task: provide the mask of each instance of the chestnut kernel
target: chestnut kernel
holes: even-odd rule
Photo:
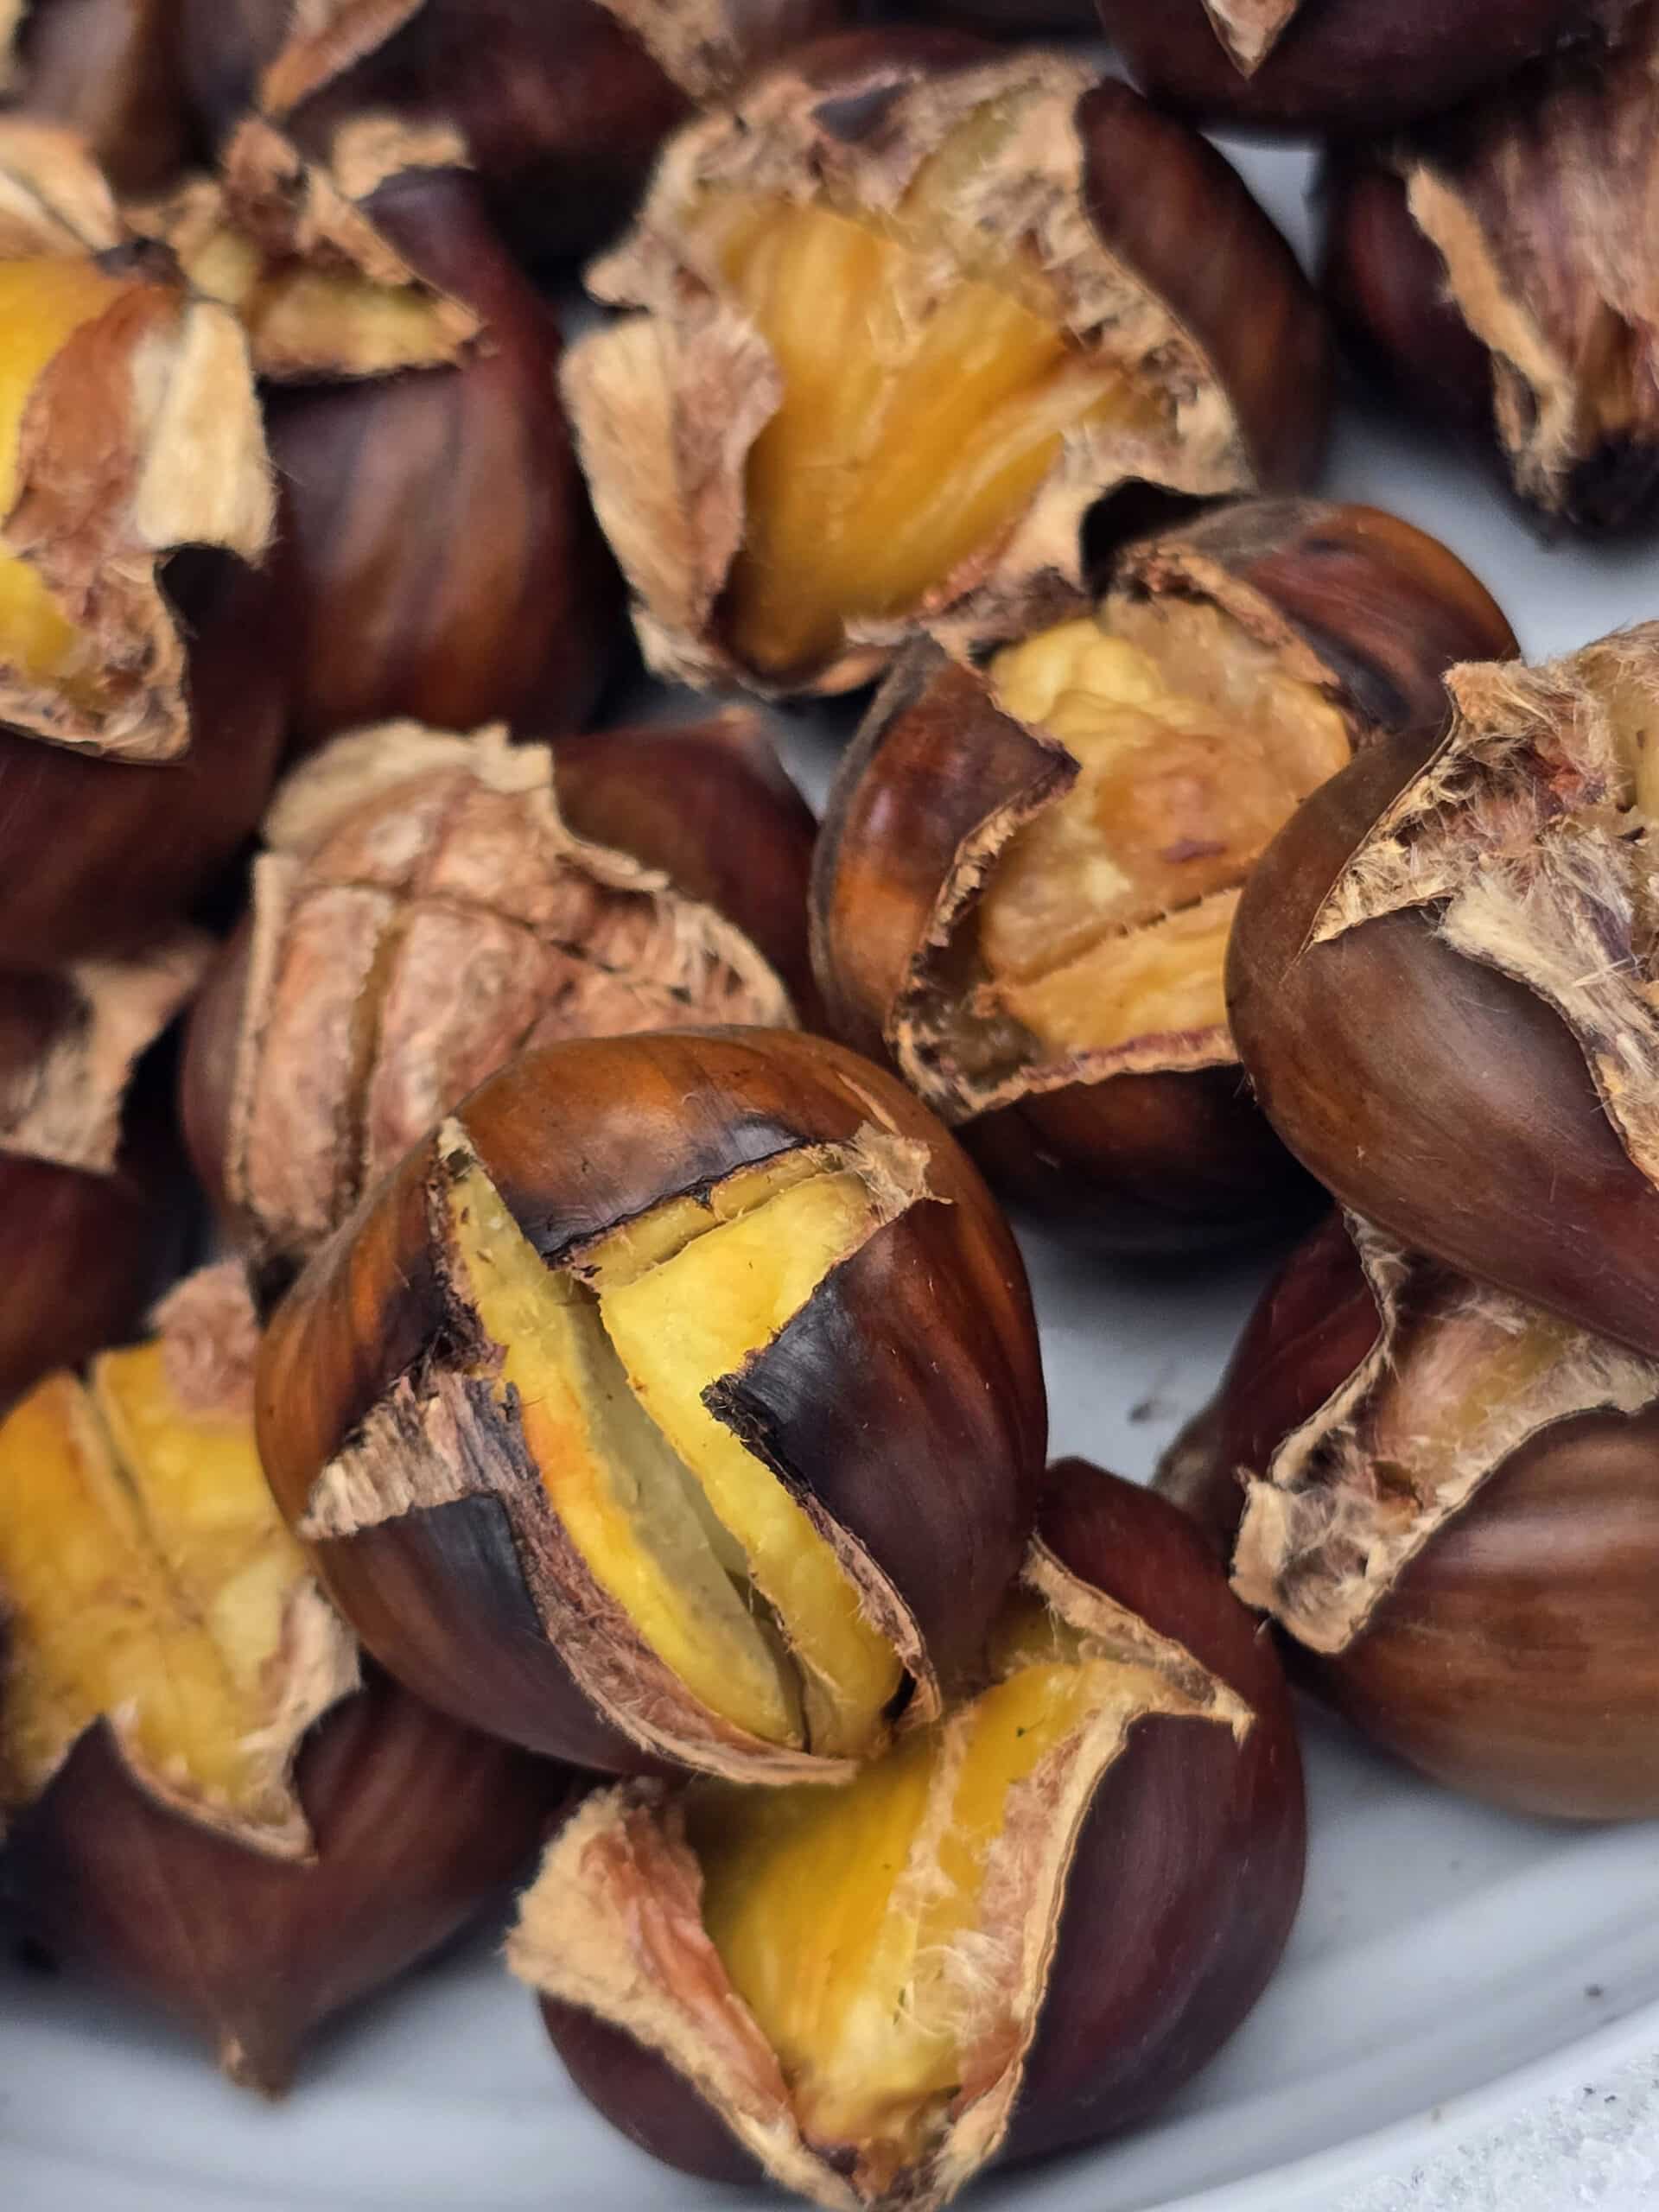
[[[217,963],[193,1016],[181,1086],[185,1128],[198,1171],[264,1287],[284,1282],[437,1120],[519,1050],[563,1037],[731,1023],[786,1026],[791,1002],[777,973],[735,921],[690,897],[630,851],[582,840],[565,823],[559,801],[567,775],[545,747],[510,745],[499,728],[467,738],[394,723],[334,741],[289,776],[268,816],[246,922]],[[737,804],[762,844],[748,878],[760,925],[804,957],[809,827],[751,758],[712,737],[663,730],[637,760],[626,736],[603,734],[575,754],[570,780],[592,812],[627,835],[632,805],[670,813],[655,842],[688,864],[696,850],[687,797],[722,810],[728,836]],[[732,889],[741,911],[750,897],[708,863],[710,889]]]
[[[1080,1234],[1133,1249],[1177,1249],[1254,1233],[1303,1204],[1306,1186],[1245,1095],[1222,1000],[1224,953],[1242,886],[1281,822],[1356,752],[1440,710],[1443,671],[1470,651],[1513,651],[1508,624],[1478,582],[1438,543],[1376,510],[1285,501],[1243,503],[1128,550],[1098,608],[1004,648],[982,673],[922,646],[895,671],[844,761],[830,800],[813,875],[813,954],[832,1027],[861,1049],[888,1053],[909,1084],[963,1136],[999,1191]]]
[[[1525,1813],[1587,1819],[1650,1817],[1659,1805],[1659,1677],[1651,1654],[1651,1596],[1659,1564],[1659,1363],[1404,1249],[1358,1219],[1332,1224],[1298,1253],[1253,1319],[1222,1386],[1209,1479],[1188,1495],[1213,1529],[1230,1516],[1237,1533],[1233,1586],[1292,1636],[1296,1676],[1376,1741],[1446,1784]]]
[[[1638,0],[1463,0],[1453,9],[1433,0],[1097,0],[1099,18],[1149,92],[1166,105],[1202,119],[1303,134],[1388,127],[1446,109],[1543,53],[1573,40],[1602,41],[1617,35]]]
[[[1274,1657],[1192,1529],[1162,1501],[1077,1461],[1062,1467],[1024,1574],[998,1625],[990,1686],[833,1792],[745,1790],[725,1783],[627,1783],[601,1791],[575,1810],[550,1847],[508,1947],[512,1969],[542,1994],[548,2027],[579,2088],[649,2152],[713,2179],[766,2176],[833,2208],[942,2205],[982,2167],[1098,2139],[1145,2117],[1213,2054],[1250,2009],[1277,1961],[1300,1894],[1304,1824],[1301,1774],[1288,1701]]]
[[[969,645],[1015,635],[1081,584],[1080,524],[1088,508],[1131,479],[1193,496],[1297,486],[1315,467],[1326,425],[1328,366],[1325,326],[1287,247],[1218,153],[1129,92],[1058,53],[1005,54],[943,31],[893,30],[823,41],[763,76],[670,140],[635,227],[587,276],[599,299],[637,311],[571,348],[563,385],[597,511],[631,587],[641,646],[658,673],[704,686],[737,682],[768,693],[838,692],[870,680],[906,639],[925,631]]]
[[[1261,1103],[1287,1146],[1341,1202],[1408,1246],[1650,1356],[1659,1356],[1659,1152],[1653,1135],[1659,1041],[1648,980],[1651,972],[1649,732],[1659,693],[1659,626],[1646,624],[1537,668],[1471,664],[1450,673],[1451,727],[1441,738],[1413,734],[1372,747],[1302,805],[1247,882],[1229,950],[1227,991],[1232,1035]]]
[[[671,1762],[753,1781],[836,1780],[980,1668],[987,1629],[1020,1556],[1040,1465],[1046,1411],[1030,1299],[1014,1241],[969,1165],[910,1093],[833,1044],[790,1032],[719,1031],[568,1042],[525,1053],[477,1091],[401,1165],[315,1258],[274,1316],[261,1362],[260,1446],[276,1497],[346,1615],[379,1660],[429,1703],[531,1748],[621,1773]]]
[[[1571,50],[1528,70],[1454,115],[1344,158],[1327,180],[1324,283],[1363,357],[1420,410],[1495,454],[1515,492],[1548,524],[1592,533],[1650,524],[1659,513],[1659,404],[1644,346],[1655,260],[1640,212],[1653,194],[1652,83],[1659,53],[1659,10],[1636,8],[1618,42]]]

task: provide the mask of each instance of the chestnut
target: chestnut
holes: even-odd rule
[[[938,2207],[982,2168],[1097,2140],[1147,2117],[1215,2052],[1248,2013],[1274,1967],[1300,1900],[1304,1847],[1302,1772],[1278,1662],[1190,1526],[1161,1499],[1075,1460],[1060,1467],[1020,1586],[999,1621],[991,1686],[833,1792],[757,1792],[713,1781],[622,1783],[588,1797],[553,1840],[507,1948],[512,1968],[542,1995],[547,2026],[578,2088],[643,2148],[714,2180],[768,2177],[834,2207]]]
[[[1223,1384],[1210,1480],[1191,1496],[1213,1529],[1229,1516],[1238,1528],[1233,1586],[1294,1637],[1297,1677],[1374,1739],[1445,1784],[1523,1813],[1594,1820],[1649,1817],[1659,1809],[1659,1672],[1652,1655],[1652,1595],[1659,1560],[1659,1364],[1403,1249],[1359,1221],[1332,1224],[1295,1255],[1252,1320]]]
[[[196,185],[132,219],[168,240],[194,282],[235,306],[246,322],[256,367],[266,380],[265,429],[284,496],[276,571],[294,623],[292,735],[302,749],[355,727],[403,716],[462,730],[494,720],[579,728],[599,696],[620,632],[620,586],[588,506],[554,381],[561,347],[556,320],[497,235],[454,135],[400,136],[372,121],[342,132],[325,159],[307,160],[269,124],[251,122],[235,134],[219,187]]]
[[[546,747],[510,745],[499,728],[465,738],[397,723],[337,740],[290,774],[269,815],[247,921],[219,958],[193,1015],[182,1077],[183,1123],[199,1173],[265,1292],[286,1284],[371,1186],[477,1084],[524,1046],[567,1037],[738,1022],[786,1026],[792,1014],[785,987],[742,925],[753,910],[760,931],[804,960],[810,823],[801,800],[718,734],[667,729],[634,744],[607,733],[556,767]],[[681,889],[700,856],[742,826],[749,836],[729,871],[707,859],[704,887],[729,899],[721,912]],[[574,836],[560,809],[566,782],[624,842],[620,849]],[[678,884],[649,865],[652,843],[681,868]]]
[[[771,694],[840,692],[870,680],[906,639],[927,632],[963,647],[1016,635],[1081,584],[1080,524],[1090,506],[1131,480],[1192,496],[1297,487],[1316,467],[1327,423],[1329,362],[1324,321],[1290,251],[1218,152],[1122,86],[1058,52],[1003,52],[948,30],[896,29],[849,35],[806,48],[671,139],[635,226],[587,276],[598,299],[638,311],[580,340],[566,359],[563,386],[598,513],[631,587],[641,646],[658,673],[705,687],[736,682]]]
[[[158,1308],[155,1338],[94,1359],[85,1382],[66,1370],[50,1376],[0,1421],[0,1590],[10,1628],[8,1668],[0,1692],[0,1802],[19,1816],[8,1846],[26,1928],[35,1938],[162,2003],[209,2037],[232,2077],[273,2094],[285,2086],[308,2031],[442,1942],[519,1866],[563,1778],[433,1713],[384,1682],[358,1690],[358,1653],[276,1514],[252,1442],[251,1398],[256,1330],[238,1269],[223,1265],[194,1275]]]
[[[831,1027],[861,1050],[887,1053],[925,1101],[958,1129],[998,1191],[1065,1229],[1132,1250],[1180,1249],[1255,1234],[1304,1204],[1308,1188],[1247,1096],[1223,1008],[1222,966],[1239,891],[1280,823],[1357,751],[1440,712],[1444,668],[1470,653],[1513,651],[1508,623],[1477,580],[1439,543],[1377,510],[1294,501],[1242,502],[1127,551],[1099,607],[1004,648],[982,671],[918,646],[879,695],[833,785],[813,873],[813,949]]]
[[[1099,19],[1148,92],[1164,104],[1203,120],[1302,134],[1386,128],[1443,110],[1510,73],[1538,54],[1577,39],[1599,44],[1618,34],[1638,0],[1462,0],[1452,8],[1434,0],[1097,0]]]
[[[1244,889],[1228,951],[1227,1001],[1232,1037],[1258,1098],[1285,1143],[1339,1200],[1407,1246],[1650,1356],[1659,1356],[1659,1155],[1653,1132],[1659,1035],[1649,996],[1649,726],[1659,695],[1659,625],[1642,625],[1541,667],[1471,664],[1450,674],[1451,728],[1440,737],[1413,732],[1369,748],[1303,804],[1257,864]]]
[[[626,216],[644,183],[662,138],[702,101],[721,96],[753,68],[802,40],[834,28],[844,12],[839,0],[721,0],[690,7],[664,0],[384,0],[367,9],[358,0],[313,0],[296,23],[291,0],[181,0],[181,35],[187,78],[205,122],[220,136],[257,107],[280,118],[308,146],[355,114],[392,113],[414,128],[448,124],[460,133],[499,221],[523,249],[541,254],[576,255],[599,244]]]
[[[182,167],[191,146],[181,72],[176,0],[13,0],[0,14],[0,88],[6,107],[65,125],[78,133],[118,191],[142,194],[163,188]]]
[[[1655,255],[1641,213],[1653,190],[1650,120],[1654,71],[1659,64],[1659,8],[1636,9],[1619,43],[1571,50],[1526,71],[1452,116],[1344,156],[1326,177],[1322,283],[1360,357],[1425,416],[1496,457],[1516,493],[1547,524],[1589,533],[1626,530],[1659,517],[1659,397],[1642,339]]]
[[[675,1763],[753,1782],[840,1781],[902,1722],[921,1723],[982,1665],[985,1634],[1022,1554],[1041,1466],[1046,1409],[1028,1290],[1013,1237],[966,1159],[907,1090],[838,1046],[797,1033],[727,1030],[570,1041],[526,1052],[479,1090],[387,1179],[311,1262],[270,1322],[258,1382],[260,1450],[276,1497],[342,1610],[379,1661],[429,1703],[529,1748],[620,1773]]]
[[[146,1308],[181,1236],[183,1178],[156,1070],[138,1063],[194,987],[209,953],[207,942],[181,932],[129,963],[104,963],[43,976],[0,975],[0,1410],[54,1368],[75,1363],[128,1331]]]

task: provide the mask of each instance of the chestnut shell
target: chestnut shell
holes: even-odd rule
[[[1291,1702],[1273,1646],[1231,1592],[1196,1530],[1167,1501],[1077,1459],[1057,1463],[1039,1522],[1039,1538],[1064,1566],[1177,1643],[1249,1704],[1255,1719],[1242,1745],[1223,1727],[1162,1716],[1142,1718],[1100,1783],[1079,1836],[1054,1935],[1047,1985],[1019,2098],[998,2161],[1012,2163],[1096,2140],[1134,2125],[1163,2103],[1220,2048],[1253,2007],[1279,1961],[1300,1904],[1306,1852],[1305,1789]],[[758,2178],[748,2155],[683,2075],[624,2032],[574,2005],[543,1999],[543,2022],[576,2087],[634,2142],[664,2162],[711,2180],[734,2183]]]
[[[474,1093],[458,1116],[512,1216],[547,1259],[661,1203],[801,1144],[848,1144],[871,1121],[929,1147],[928,1187],[946,1203],[919,1202],[838,1267],[788,1329],[747,1363],[731,1394],[734,1412],[882,1568],[910,1611],[947,1695],[982,1666],[983,1637],[1021,1558],[1042,1459],[1046,1406],[1028,1290],[1013,1237],[968,1160],[908,1091],[839,1046],[796,1032],[711,1031],[571,1042],[527,1053]],[[497,1497],[467,1497],[308,1545],[317,1572],[363,1642],[396,1676],[438,1708],[536,1750],[608,1771],[647,1771],[655,1763],[589,1703],[538,1623],[506,1516]],[[425,1214],[435,1135],[386,1179],[312,1262],[277,1311],[265,1336],[257,1386],[261,1454],[280,1508],[297,1525],[322,1471],[396,1381],[428,1357],[443,1316]]]

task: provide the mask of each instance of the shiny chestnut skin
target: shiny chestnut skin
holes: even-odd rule
[[[1147,92],[1168,106],[1205,120],[1294,133],[1382,128],[1446,108],[1564,41],[1614,32],[1634,0],[1466,0],[1453,9],[1433,0],[1395,0],[1381,8],[1370,0],[1301,0],[1279,40],[1251,74],[1238,68],[1204,0],[1096,0],[1100,20]]]
[[[1162,1715],[1142,1716],[1095,1791],[1067,1874],[1036,2031],[999,2165],[1099,2140],[1143,2121],[1211,2058],[1249,2013],[1276,1967],[1300,1901],[1306,1813],[1292,1704],[1273,1645],[1232,1594],[1192,1526],[1165,1500],[1078,1459],[1056,1463],[1038,1528],[1039,1540],[1065,1569],[1183,1648],[1249,1706],[1254,1721],[1241,1744],[1225,1729]],[[710,2181],[737,2183],[761,2179],[754,2160],[692,2084],[662,2056],[592,2012],[543,1997],[542,2012],[554,2046],[577,2088],[623,2133],[657,2158]]]
[[[1283,1648],[1294,1678],[1384,1747],[1444,1784],[1523,1814],[1593,1820],[1650,1817],[1659,1804],[1659,1675],[1652,1659],[1651,1598],[1659,1563],[1659,1408],[1628,1414],[1606,1407],[1556,1421],[1501,1459],[1472,1496],[1404,1567],[1356,1639],[1338,1653],[1315,1653],[1286,1637]],[[1230,1557],[1243,1500],[1240,1471],[1263,1476],[1283,1440],[1314,1416],[1372,1351],[1380,1328],[1379,1309],[1346,1228],[1335,1217],[1299,1248],[1252,1314],[1219,1390],[1207,1471],[1188,1471],[1179,1500]],[[1433,1350],[1421,1340],[1402,1351],[1406,1382]]]
[[[834,26],[843,12],[836,0],[728,0],[702,13],[725,33],[698,41],[688,23],[682,78],[627,25],[626,8],[598,0],[410,0],[397,27],[359,60],[301,94],[298,82],[267,79],[267,99],[278,95],[302,140],[325,135],[335,122],[359,113],[390,111],[409,124],[449,124],[461,131],[499,219],[523,248],[552,256],[578,255],[597,245],[627,215],[663,138],[728,79]],[[186,75],[204,123],[219,135],[255,106],[261,78],[289,38],[289,0],[182,0]]]
[[[1246,889],[1230,941],[1227,988],[1231,1031],[1258,1100],[1286,1143],[1345,1206],[1377,1223],[1404,1244],[1651,1355],[1659,1354],[1659,1192],[1629,1156],[1604,1110],[1580,1046],[1557,1013],[1524,984],[1452,949],[1437,931],[1433,909],[1405,909],[1371,919],[1325,943],[1309,944],[1309,933],[1332,888],[1375,823],[1436,751],[1434,734],[1403,734],[1366,751],[1304,804],[1260,861]]]
[[[287,490],[283,537],[274,562],[296,615],[294,741],[303,750],[342,730],[403,716],[463,731],[491,721],[581,728],[607,673],[620,628],[620,588],[587,500],[556,390],[560,339],[551,312],[516,267],[489,221],[475,182],[460,169],[412,169],[391,179],[365,202],[365,213],[418,276],[473,308],[486,326],[478,346],[455,367],[269,393],[265,415],[272,461]]]
[[[182,914],[214,887],[257,826],[276,776],[285,738],[292,643],[287,609],[269,571],[254,572],[222,554],[189,552],[172,558],[165,583],[188,637],[189,749],[177,761],[148,766],[91,756],[0,728],[0,968],[36,969],[76,959],[124,953]]]
[[[970,671],[918,654],[876,701],[831,790],[813,872],[813,954],[832,1030],[865,1052],[894,1056],[907,1080],[949,1117],[1000,1195],[1070,1236],[1132,1252],[1179,1252],[1254,1237],[1312,1211],[1318,1196],[1257,1109],[1236,1062],[1128,1071],[1040,1090],[982,1111],[941,1065],[937,1047],[907,1035],[916,999],[929,987],[927,939],[939,896],[997,810],[1042,791],[1064,750],[997,709],[984,682]],[[1322,683],[1361,749],[1445,716],[1444,669],[1474,654],[1508,657],[1516,647],[1506,619],[1476,577],[1439,542],[1376,509],[1286,499],[1236,502],[1122,553],[1105,605],[1195,599],[1224,609]]]
[[[930,1669],[946,1695],[982,1665],[983,1637],[1022,1554],[1041,1463],[1046,1408],[1028,1290],[1013,1237],[969,1162],[906,1090],[840,1046],[798,1033],[725,1030],[574,1041],[525,1053],[474,1093],[454,1118],[380,1185],[310,1264],[270,1320],[257,1387],[260,1452],[280,1508],[301,1534],[325,1473],[410,1375],[443,1368],[454,1320],[441,1281],[431,1192],[458,1142],[469,1145],[518,1226],[549,1266],[618,1224],[800,1147],[848,1147],[870,1128],[925,1148],[930,1200],[918,1201],[841,1262],[769,1347],[746,1363],[732,1414],[877,1563],[912,1621]],[[651,1771],[660,1761],[580,1688],[537,1609],[502,1493],[486,1488],[306,1541],[315,1571],[366,1646],[399,1680],[443,1711],[543,1752],[610,1772]]]
[[[315,1860],[295,1864],[265,1857],[157,1805],[130,1777],[102,1725],[85,1735],[41,1800],[16,1824],[10,1840],[22,1927],[49,1955],[75,1961],[142,2000],[159,2005],[211,2045],[232,2081],[274,2097],[289,2088],[311,2036],[326,2018],[360,2002],[450,1942],[519,1874],[569,1782],[561,1770],[453,1724],[383,1679],[373,1680],[319,1721],[300,1751],[296,1783],[317,1843]]]

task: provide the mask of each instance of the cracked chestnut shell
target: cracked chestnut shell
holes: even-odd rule
[[[962,1135],[1000,1192],[1072,1233],[1137,1249],[1178,1249],[1255,1234],[1306,1203],[1306,1186],[1248,1097],[1222,1003],[1224,947],[1243,885],[1280,823],[1354,753],[1440,713],[1444,669],[1470,653],[1513,651],[1508,624],[1481,585],[1444,547],[1395,518],[1361,506],[1243,502],[1129,550],[1097,609],[1004,649],[982,672],[919,648],[880,694],[832,788],[813,873],[813,954],[832,1027],[862,1050],[888,1054],[910,1084]]]
[[[800,41],[834,29],[845,11],[833,0],[321,0],[296,29],[289,0],[183,0],[183,45],[188,79],[205,123],[221,135],[257,106],[309,145],[357,113],[391,113],[411,126],[446,124],[458,130],[489,194],[494,214],[524,250],[557,256],[582,253],[601,242],[625,217],[643,186],[662,139],[700,104],[725,95],[752,69]]]
[[[1388,127],[1448,108],[1556,46],[1583,39],[1598,50],[1630,16],[1635,0],[1465,0],[1452,9],[1432,0],[1393,0],[1380,8],[1369,0],[1097,0],[1099,18],[1140,80],[1159,101],[1201,119],[1304,134]]]
[[[397,723],[335,741],[287,778],[269,815],[245,923],[216,963],[193,1014],[181,1078],[182,1121],[198,1173],[269,1300],[441,1116],[521,1049],[559,1038],[742,1022],[785,1027],[793,1019],[791,996],[767,951],[798,973],[805,963],[805,894],[813,823],[753,716],[734,713],[701,725],[562,741],[559,750],[509,744],[499,728],[466,738]]]
[[[1659,697],[1659,626],[1647,624],[1541,666],[1469,664],[1450,676],[1451,727],[1440,739],[1409,734],[1370,748],[1306,804],[1270,847],[1248,883],[1229,949],[1227,989],[1231,1033],[1261,1103],[1285,1142],[1341,1202],[1408,1246],[1651,1356],[1659,1356],[1659,1154],[1654,1134],[1659,1042],[1649,996],[1652,964],[1649,728]]]
[[[982,1667],[985,1634],[1021,1554],[1041,1465],[1046,1405],[1028,1291],[1013,1238],[969,1162],[907,1090],[837,1046],[794,1033],[728,1030],[567,1042],[526,1053],[482,1087],[406,1159],[310,1264],[270,1324],[259,1383],[261,1451],[275,1493],[327,1585],[371,1650],[422,1697],[474,1725],[579,1764],[634,1773],[668,1761],[762,1782],[842,1778],[901,1721],[913,1726]]]
[[[143,194],[162,188],[183,165],[192,148],[181,74],[178,10],[174,0],[15,0],[6,13],[13,26],[0,60],[0,87],[7,106],[82,133],[93,156],[122,194]]]
[[[1294,1255],[1254,1314],[1221,1385],[1209,1449],[1159,1479],[1235,1552],[1234,1586],[1292,1636],[1295,1676],[1376,1742],[1446,1785],[1527,1814],[1598,1820],[1649,1817],[1659,1806],[1659,1675],[1651,1653],[1651,1594],[1659,1564],[1659,1364],[1414,1254],[1363,1224],[1332,1220]]]
[[[942,29],[853,33],[802,50],[671,139],[632,229],[587,272],[594,296],[632,311],[571,347],[563,380],[596,509],[629,583],[642,650],[658,673],[708,689],[734,683],[773,695],[842,692],[869,681],[918,632],[972,647],[1017,634],[1082,585],[1082,523],[1096,502],[1132,481],[1192,497],[1295,488],[1317,467],[1329,406],[1325,323],[1287,245],[1209,143],[1072,57],[1040,48],[1013,54]]]
[[[1304,1850],[1303,1782],[1290,1707],[1276,1659],[1192,1529],[1166,1503],[1079,1461],[1058,1466],[1021,1586],[1003,1619],[995,1686],[835,1793],[766,1797],[718,1784],[626,1783],[587,1800],[552,1842],[508,1947],[512,1968],[542,1993],[549,2032],[579,2088],[637,2143],[671,2164],[722,2182],[768,2177],[831,2207],[938,2206],[982,2167],[1095,2141],[1145,2119],[1212,2055],[1249,2012],[1275,1965],[1299,1902]]]
[[[1652,195],[1656,156],[1650,92],[1659,44],[1659,9],[1638,8],[1618,45],[1572,51],[1529,70],[1451,117],[1338,160],[1326,180],[1323,285],[1359,354],[1421,412],[1496,458],[1516,493],[1548,524],[1593,534],[1650,524],[1659,509],[1659,407],[1647,340],[1659,300],[1659,259],[1635,213]]]

